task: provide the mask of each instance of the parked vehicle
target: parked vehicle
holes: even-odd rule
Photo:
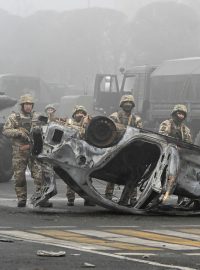
[[[12,166],[12,148],[10,140],[5,137],[2,133],[3,125],[4,124],[1,120],[0,125],[0,182],[5,182],[12,178],[13,173]],[[17,100],[8,96],[1,92],[0,95],[0,114],[3,109],[11,107],[17,103]]]
[[[144,121],[144,127],[154,130],[157,130],[159,124],[165,119],[169,118],[171,111],[175,104],[179,103],[187,105],[188,111],[188,115],[187,119],[188,125],[191,128],[194,139],[199,130],[200,116],[200,57],[196,57],[192,58],[188,58],[169,60],[164,61],[160,66],[136,66],[129,70],[121,70],[122,78],[120,85],[116,74],[96,74],[94,93],[94,110],[99,114],[107,115],[119,109],[119,101],[122,95],[130,93],[134,95],[136,107],[135,108],[135,113],[141,115]]]

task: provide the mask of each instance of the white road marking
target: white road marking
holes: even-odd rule
[[[17,200],[13,198],[0,198],[0,201],[15,201],[16,203]]]
[[[33,242],[37,242],[39,241],[40,243],[54,245],[62,245],[62,247],[71,248],[71,249],[82,248],[86,250],[120,250],[116,248],[107,247],[99,245],[82,243],[83,244],[70,241],[52,238],[51,237],[43,236],[39,234],[32,233],[20,231],[12,230],[14,231],[0,231],[0,236],[3,235],[1,236],[5,235],[9,237],[14,237],[15,239],[28,241]]]
[[[52,229],[67,228],[75,228],[78,226],[34,226],[30,228],[35,229]]]
[[[117,234],[105,232],[103,232],[95,230],[68,230],[71,232],[77,233],[89,236],[104,238],[111,241],[119,241],[124,243],[135,244],[139,245],[155,247],[162,248],[174,250],[199,250],[199,248],[190,246],[175,244],[171,244],[169,243],[156,241],[143,239],[142,238],[132,237],[124,235]]]
[[[176,236],[177,237],[190,239],[200,241],[200,235],[198,235],[187,233],[175,231],[165,230],[143,230],[146,232],[151,232],[164,235]]]
[[[107,226],[101,225],[103,226],[98,226],[96,227],[103,228],[137,228],[140,226],[116,226],[118,225],[114,226]]]
[[[179,227],[200,227],[200,225],[193,225],[187,224],[189,225],[186,224],[182,224],[184,225],[161,225],[161,227],[170,227],[174,228]]]
[[[192,256],[200,256],[200,253],[184,253],[185,255]]]
[[[155,256],[159,254],[149,253],[133,253],[131,252],[127,253],[129,252],[126,252],[122,253],[115,253],[116,255],[129,256]]]
[[[173,265],[164,264],[152,261],[132,258],[114,254],[103,252],[102,251],[88,250],[80,245],[71,245],[71,246],[66,244],[66,241],[59,240],[47,237],[43,237],[43,236],[30,233],[25,233],[18,231],[5,231],[0,233],[0,234],[13,236],[14,237],[25,240],[28,242],[43,244],[47,245],[51,245],[69,249],[71,249],[89,253],[94,254],[111,257],[113,258],[142,263],[148,265],[162,267],[169,269],[188,270],[196,270],[195,268]],[[34,239],[31,239],[31,235],[32,237]]]

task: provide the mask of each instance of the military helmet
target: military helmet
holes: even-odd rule
[[[87,113],[87,112],[85,107],[81,105],[76,105],[73,110],[72,118],[74,118],[74,116],[78,111],[82,111],[86,117]]]
[[[21,96],[19,101],[20,105],[24,104],[25,103],[29,103],[34,104],[34,100],[33,96],[30,95],[30,94],[26,94]]]
[[[184,113],[186,118],[187,114],[187,107],[183,104],[176,104],[173,109],[171,114],[173,115],[175,112],[179,111]]]
[[[54,109],[52,110],[56,111],[56,109],[54,105],[52,104],[48,104],[47,106],[46,104],[45,111],[46,113],[48,109]]]
[[[134,105],[132,106],[135,106],[134,98],[133,95],[123,95],[121,98],[119,105],[121,108],[124,102],[130,102]]]

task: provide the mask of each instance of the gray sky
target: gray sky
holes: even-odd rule
[[[92,7],[94,6],[111,8],[115,8],[115,0],[0,0],[0,8],[6,10],[10,13],[11,13],[24,16],[29,15],[34,12],[38,10],[49,9],[60,11],[79,8],[87,8],[88,6]]]
[[[102,7],[116,9],[126,13],[129,17],[133,17],[137,10],[143,6],[151,2],[156,1],[170,1],[170,0],[0,0],[0,9],[4,9],[10,13],[22,16],[27,16],[39,10],[52,10],[61,11],[80,8],[80,9],[84,8],[93,7]],[[192,1],[200,1],[198,0],[172,0],[171,1],[182,2],[186,3]]]

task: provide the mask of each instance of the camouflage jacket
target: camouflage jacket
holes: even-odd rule
[[[38,121],[38,117],[39,115],[35,112],[30,113],[32,114],[27,115],[22,112],[18,113],[13,112],[8,118],[3,128],[3,134],[7,137],[11,139],[14,146],[15,145],[30,144],[31,142],[31,138],[30,133],[31,129],[37,126],[39,122]]]
[[[77,128],[81,127],[81,122],[78,122],[71,118],[69,118],[68,120],[67,118],[66,125],[67,126],[71,126]]]
[[[79,133],[79,137],[82,139],[86,138],[85,137],[85,129],[87,125],[91,119],[91,118],[88,114],[87,116],[83,118],[80,122],[78,122],[74,119],[67,119],[66,124],[64,125],[68,126],[72,126],[70,127],[77,129]]]
[[[179,125],[176,124],[173,120],[174,119],[168,119],[170,120],[166,120],[161,123],[159,129],[159,133],[167,136],[171,136],[190,143],[192,142],[192,138],[190,130],[184,123],[182,123]]]
[[[142,121],[141,117],[137,115],[131,114],[128,116],[127,115],[123,110],[119,110],[118,112],[114,112],[114,113],[110,115],[110,117],[113,121],[117,123],[122,124],[125,126],[129,126],[138,128],[142,128]]]

